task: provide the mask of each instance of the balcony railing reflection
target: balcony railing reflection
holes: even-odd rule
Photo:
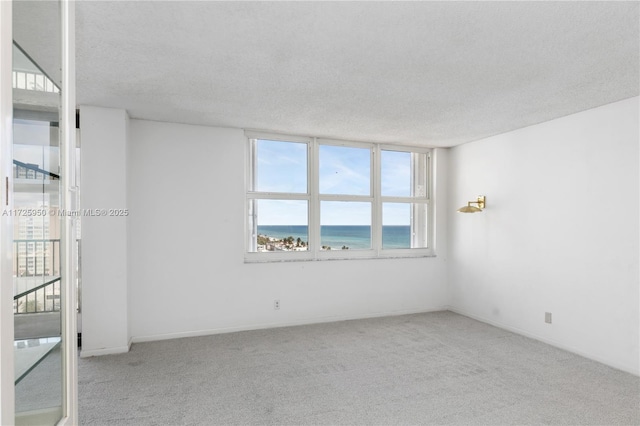
[[[60,311],[60,277],[57,277],[44,283],[14,296],[14,314],[26,314],[50,312],[56,312]]]
[[[44,74],[22,71],[13,70],[13,88],[18,89],[54,93],[60,93],[59,88],[48,78]]]
[[[14,314],[20,314],[50,312],[56,312],[60,310],[60,239],[21,239],[14,241],[14,273],[15,287],[14,306]]]
[[[21,162],[17,160],[13,160],[14,178],[31,179],[37,179],[39,180],[48,178],[54,180],[59,180],[60,176],[59,175],[43,169],[39,168],[37,164],[33,164]]]

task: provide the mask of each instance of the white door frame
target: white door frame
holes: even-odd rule
[[[0,353],[0,424],[9,425],[15,423],[14,358],[13,284],[12,260],[13,242],[13,223],[12,216],[0,216]],[[13,141],[12,129],[13,125],[12,66],[12,1],[0,1],[0,158],[0,203],[2,211],[11,210],[13,206],[13,198],[11,193],[13,185],[12,149]]]
[[[62,174],[62,196],[60,209],[68,211],[76,209],[75,156],[75,125],[76,115],[75,86],[75,4],[73,0],[60,0],[62,53],[62,96],[60,124],[61,130],[60,142]],[[0,215],[0,387],[0,425],[10,425],[15,423],[14,340],[13,291],[12,279],[13,223],[11,215]],[[72,425],[78,423],[77,392],[77,343],[76,320],[76,294],[75,283],[77,258],[74,254],[75,248],[75,224],[70,216],[63,219],[61,240],[63,245],[62,283],[63,307],[62,323],[64,364],[63,371],[63,416],[59,425]],[[13,133],[12,44],[13,40],[12,17],[12,1],[0,1],[0,200],[1,210],[12,210],[13,167],[12,163]]]
[[[78,217],[74,215],[63,215],[61,226],[61,273],[62,307],[62,325],[64,362],[63,371],[63,417],[59,423],[61,425],[78,425],[77,334],[77,258],[76,229]],[[62,76],[60,129],[61,131],[60,149],[61,161],[61,211],[75,211],[78,207],[78,190],[76,182],[76,108],[75,85],[75,0],[61,0]]]

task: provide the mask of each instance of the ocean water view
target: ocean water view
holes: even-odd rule
[[[367,249],[371,248],[371,226],[326,225],[321,227],[321,246],[329,246],[333,250],[338,250],[345,246],[351,249]],[[303,225],[302,226],[270,225],[257,226],[257,234],[280,239],[291,237],[295,240],[299,237],[303,242],[308,242],[308,227]],[[410,226],[383,226],[383,249],[393,249],[410,248]]]

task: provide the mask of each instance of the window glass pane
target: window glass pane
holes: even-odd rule
[[[250,211],[254,220],[251,245],[250,251],[265,252],[298,251],[308,251],[308,202],[304,200],[250,200]]]
[[[307,193],[307,143],[299,143],[265,140],[256,140],[255,176],[255,191],[264,192],[301,193]]]
[[[382,227],[382,245],[383,249],[411,248],[411,211],[409,203],[383,203]]]
[[[382,249],[389,249],[423,248],[427,247],[427,203],[383,203],[382,208]]]
[[[371,249],[371,203],[364,202],[321,201],[321,250]]]
[[[410,196],[411,191],[411,153],[407,152],[389,151],[383,150],[381,153],[381,192],[383,196]]]
[[[394,151],[383,150],[381,154],[381,196],[417,197],[426,197],[426,183],[427,155],[423,153],[417,153]]]
[[[319,190],[321,194],[363,195],[368,196],[371,191],[371,150],[366,148],[360,148],[326,145],[320,145],[319,150]]]

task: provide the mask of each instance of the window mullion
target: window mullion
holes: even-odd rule
[[[423,197],[419,198],[415,197],[385,196],[381,196],[380,199],[382,203],[423,203],[425,204],[429,202],[429,199]]]
[[[372,174],[371,178],[372,182],[372,194],[373,198],[372,207],[372,248],[375,252],[376,256],[379,255],[382,245],[382,214],[381,191],[381,163],[380,146],[376,145],[372,150]]]
[[[431,200],[433,191],[434,188],[432,187],[433,179],[434,177],[431,169],[432,167],[431,153],[427,153],[426,163],[425,167],[426,179],[427,180],[426,185],[426,197],[430,200]]]
[[[313,253],[313,257],[317,258],[320,248],[320,210],[319,187],[319,151],[317,138],[313,138],[309,145],[308,165],[309,199],[309,250]]]
[[[348,195],[326,194],[318,194],[318,198],[322,201],[346,201],[361,202],[365,202],[374,203],[374,197],[370,196]]]
[[[247,199],[271,199],[294,200],[309,200],[309,195],[302,193],[278,193],[256,192],[247,192]]]
[[[249,203],[248,197],[245,203],[245,219],[247,226],[247,231],[245,234],[245,240],[248,252],[253,252],[257,251],[257,243],[256,239],[257,235],[257,217],[254,203]],[[257,161],[256,156],[256,143],[255,139],[249,139],[248,146],[248,152],[249,150],[247,169],[245,177],[248,188],[252,191],[255,189],[255,179],[256,171],[255,169]]]
[[[410,223],[411,247],[419,247],[420,239],[421,224],[419,212],[421,210],[416,208],[415,204],[411,204],[411,210]],[[420,182],[420,166],[419,161],[420,155],[416,155],[412,153],[411,156],[411,170],[410,174],[411,178],[411,195],[415,197],[419,192],[417,187]]]

